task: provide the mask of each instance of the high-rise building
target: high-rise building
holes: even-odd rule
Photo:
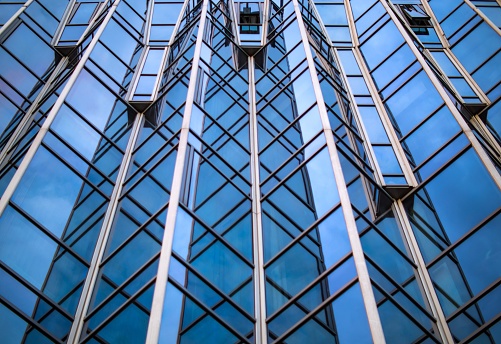
[[[50,0],[0,1],[0,343],[34,343],[316,343],[501,343],[501,0]]]

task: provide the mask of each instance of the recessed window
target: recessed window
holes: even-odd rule
[[[421,5],[417,4],[399,4],[399,8],[403,15],[407,23],[414,32],[418,35],[428,35],[428,28],[433,28],[430,17],[425,11]]]
[[[239,10],[240,14],[239,18],[240,32],[242,34],[260,34],[260,12],[259,3],[244,2],[240,3]]]

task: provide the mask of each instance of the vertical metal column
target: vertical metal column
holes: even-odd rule
[[[372,337],[374,343],[383,344],[385,343],[384,335],[369,275],[355,221],[341,165],[328,117],[315,68],[313,57],[311,52],[307,35],[298,2],[298,0],[293,0],[293,4],[300,29],[301,38],[305,53],[321,119],[323,129],[331,162],[336,184],[338,190],[349,238],[358,277],[360,287]]]
[[[115,1],[109,11],[80,60],[73,73],[68,80],[59,97],[54,104],[44,123],[37,134],[32,143],[15,174],[6,189],[0,201],[0,215],[2,214],[11,198],[21,179],[39,147],[55,117],[59,111],[63,103],[78,77],[100,37],[111,18],[116,8],[120,2],[120,0],[115,0]]]
[[[255,92],[254,57],[249,57],[248,61],[249,75],[249,107],[250,119],[249,117],[250,133],[251,167],[252,197],[253,250],[254,262],[254,277],[255,313],[256,319],[255,334],[256,344],[263,344],[267,342],[266,308],[266,304],[264,263],[262,223],[261,199],[259,165],[258,153],[259,153],[257,129],[256,101]]]
[[[403,26],[403,25],[398,19],[394,11],[390,7],[386,0],[379,0],[391,18],[393,22],[402,35],[405,41],[418,60],[421,66],[451,112],[482,162],[493,179],[499,188],[501,189],[501,176],[493,163],[470,128],[449,97],[435,74],[424,58]]]
[[[186,157],[191,116],[194,101],[198,68],[202,46],[209,0],[203,0],[201,15],[195,48],[193,62],[190,74],[186,104],[182,123],[177,155],[174,170],[172,186],[162,244],[159,260],[158,270],[148,328],[146,343],[151,344],[157,344],[159,339],[164,301],[168,277],[168,272],[171,254],[176,218],[180,200],[182,183],[184,172],[184,168]]]

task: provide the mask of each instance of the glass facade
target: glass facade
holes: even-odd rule
[[[0,343],[259,343],[501,343],[501,2],[497,0],[59,0],[0,1]]]

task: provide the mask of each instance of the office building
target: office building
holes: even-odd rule
[[[501,343],[501,1],[493,0],[59,0],[0,1],[0,343],[320,343]]]

